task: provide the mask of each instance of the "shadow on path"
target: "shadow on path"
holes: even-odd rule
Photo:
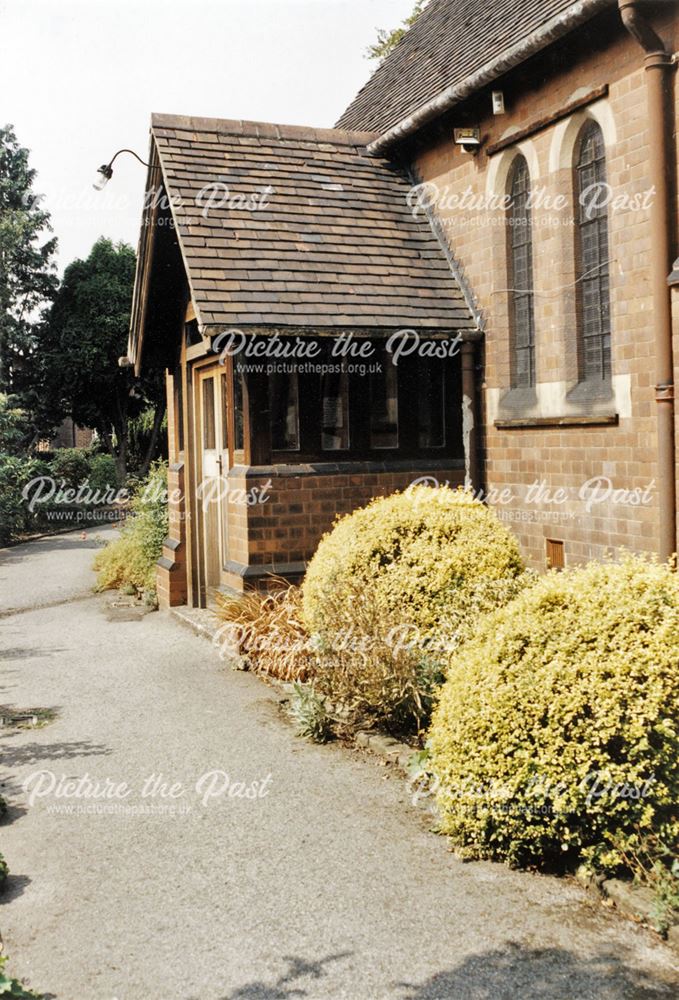
[[[316,961],[308,961],[295,956],[283,956],[284,961],[288,962],[288,970],[284,973],[272,984],[267,984],[260,980],[244,985],[225,995],[221,1000],[286,1000],[290,998],[307,996],[307,991],[299,986],[293,986],[296,980],[304,979],[319,980],[325,975],[324,966],[349,956],[351,952],[344,952],[331,955]]]
[[[68,651],[66,647],[53,646],[43,647],[27,647],[21,647],[7,648],[0,650],[0,661],[5,660],[9,661],[30,658],[44,658]]]
[[[603,953],[590,958],[581,958],[560,948],[526,949],[515,943],[509,943],[506,948],[471,956],[455,968],[436,974],[420,985],[402,983],[397,985],[406,992],[398,995],[401,1000],[526,1000],[655,1000],[676,995],[672,986],[661,980],[656,980],[626,964],[621,954]]]
[[[102,744],[97,744],[87,740],[54,742],[43,744],[35,742],[15,745],[8,745],[13,737],[20,735],[21,729],[6,737],[7,743],[2,746],[1,754],[2,762],[5,767],[19,767],[42,763],[46,761],[59,762],[81,757],[109,755],[112,749]]]
[[[470,956],[454,968],[437,973],[421,984],[394,983],[389,994],[396,1000],[658,1000],[676,996],[673,987],[665,981],[653,978],[625,963],[624,956],[607,952],[588,958],[581,958],[571,952],[558,948],[525,948],[511,941],[505,948]],[[220,1000],[285,1000],[308,997],[311,981],[317,982],[326,976],[326,965],[351,956],[351,952],[342,952],[315,961],[293,956],[283,956],[289,968],[273,983],[258,980],[243,985],[224,995]],[[316,987],[312,995],[316,997],[325,993],[323,987]]]
[[[7,565],[15,565],[23,562],[36,554],[65,551],[73,549],[85,549],[96,550],[102,548],[110,539],[107,535],[122,526],[117,523],[112,525],[106,524],[92,528],[77,527],[70,531],[29,540],[0,550],[0,567]],[[98,532],[107,532],[106,536],[102,538],[96,536]],[[88,536],[83,540],[82,535],[84,529]]]
[[[18,875],[10,872],[6,880],[5,885],[0,895],[0,905],[7,904],[22,894],[27,886],[31,883],[31,879],[27,876],[23,875]]]

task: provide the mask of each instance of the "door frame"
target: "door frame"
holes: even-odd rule
[[[192,389],[190,406],[191,420],[191,439],[190,514],[194,526],[192,552],[191,601],[194,606],[207,607],[210,599],[210,592],[218,588],[222,581],[223,569],[228,557],[228,503],[225,489],[226,476],[231,465],[232,451],[232,421],[228,371],[213,358],[196,361],[189,366],[189,381]],[[217,504],[217,560],[211,565],[211,554],[208,547],[215,542],[209,537],[214,530],[214,514],[205,510],[200,488],[204,479],[205,459],[205,440],[204,383],[210,378],[214,378],[214,439],[218,465],[218,479],[225,482],[220,484],[216,499],[209,501]]]

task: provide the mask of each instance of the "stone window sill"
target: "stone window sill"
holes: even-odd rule
[[[580,415],[575,414],[569,415],[542,417],[520,417],[501,419],[495,419],[494,426],[498,429],[509,429],[590,426],[617,426],[619,422],[619,415],[614,412]]]

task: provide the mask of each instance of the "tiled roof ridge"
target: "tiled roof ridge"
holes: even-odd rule
[[[382,132],[382,142],[374,143],[370,152],[383,151],[392,132],[414,128],[413,118],[429,110],[433,118],[447,109],[446,99],[458,101],[451,92],[456,88],[468,89],[472,93],[600,13],[615,9],[616,0],[431,0],[396,45],[379,64],[336,122],[336,128],[368,128]]]
[[[218,134],[273,139],[306,141],[331,143],[336,145],[365,146],[379,137],[380,132],[361,131],[333,128],[321,128],[244,120],[188,116],[160,113],[152,113],[152,130],[171,129],[190,132],[212,132]]]

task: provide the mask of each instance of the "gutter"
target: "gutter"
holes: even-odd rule
[[[675,418],[671,288],[666,277],[672,269],[672,221],[674,210],[672,195],[676,178],[672,146],[672,128],[669,124],[672,96],[670,80],[675,64],[665,45],[642,12],[639,0],[617,0],[623,25],[643,49],[647,95],[650,181],[655,193],[650,212],[651,245],[650,258],[650,279],[652,295],[652,322],[654,327],[657,419],[659,522],[659,557],[665,562],[677,552],[677,505],[675,467]]]
[[[616,0],[578,0],[565,11],[553,17],[527,36],[460,82],[449,87],[409,116],[398,123],[366,147],[370,155],[382,155],[396,143],[410,136],[424,126],[511,70],[547,47],[556,40],[584,23],[600,12],[613,6]]]

